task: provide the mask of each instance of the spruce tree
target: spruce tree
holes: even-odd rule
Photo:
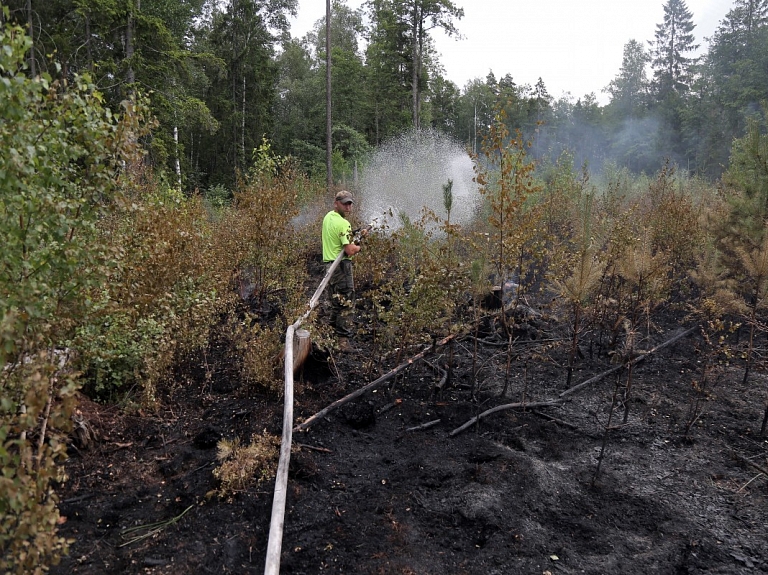
[[[663,23],[657,25],[654,41],[650,42],[651,46],[652,67],[654,71],[654,80],[653,84],[658,101],[663,100],[672,93],[682,95],[688,91],[692,80],[692,68],[696,61],[695,58],[687,56],[699,47],[695,42],[693,31],[695,27],[692,20],[692,16],[684,0],[667,0],[664,6],[664,16]]]
[[[733,7],[726,16],[717,33],[723,32],[729,28],[735,32],[737,37],[743,39],[745,44],[749,44],[750,38],[761,28],[768,24],[768,0],[735,0]]]

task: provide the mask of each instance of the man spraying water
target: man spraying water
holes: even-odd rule
[[[330,279],[329,285],[331,309],[330,322],[336,334],[339,338],[339,345],[342,352],[348,352],[353,351],[348,339],[354,335],[349,324],[355,301],[355,293],[352,263],[352,257],[360,251],[360,245],[354,241],[351,225],[348,219],[354,202],[352,195],[349,191],[343,190],[336,194],[333,209],[327,213],[323,220],[322,233],[323,260],[329,267],[341,252],[345,254]],[[360,235],[365,236],[368,230],[361,230]]]

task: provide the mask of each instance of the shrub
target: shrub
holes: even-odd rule
[[[207,344],[210,327],[218,320],[218,314],[227,304],[227,290],[233,264],[226,258],[222,259],[214,244],[215,228],[208,220],[204,202],[200,197],[186,198],[172,189],[157,187],[153,184],[142,190],[131,191],[131,202],[101,223],[100,240],[115,255],[109,281],[90,293],[92,312],[78,328],[72,343],[79,351],[78,365],[87,378],[86,390],[94,397],[114,398],[132,386],[138,386],[144,405],[150,408],[154,402],[156,385],[165,377],[177,357]]]
[[[63,436],[69,428],[74,394],[79,384],[75,373],[68,370],[62,345],[72,337],[78,321],[89,313],[89,292],[105,282],[107,251],[95,240],[97,224],[115,200],[119,167],[134,160],[134,141],[138,134],[142,107],[126,101],[121,122],[102,106],[102,99],[86,77],[75,77],[71,84],[43,75],[32,80],[25,76],[25,55],[32,43],[19,28],[7,25],[0,30],[0,75],[0,98],[3,102],[0,130],[0,243],[3,247],[3,263],[0,276],[0,422],[0,572],[41,573],[66,550],[67,542],[57,535],[58,513],[52,483],[64,480],[59,464],[65,455]]]
[[[215,493],[223,498],[233,496],[254,484],[258,485],[274,478],[276,471],[279,452],[280,438],[269,434],[265,430],[261,436],[254,434],[249,444],[243,446],[239,439],[218,441],[217,450],[217,458],[221,464],[213,470],[214,477],[218,479],[221,484]]]
[[[490,263],[495,268],[496,281],[502,284],[509,279],[516,279],[520,286],[517,292],[518,298],[536,282],[538,274],[547,258],[547,239],[541,230],[544,205],[536,202],[542,189],[534,177],[534,164],[528,157],[527,151],[531,143],[524,140],[519,130],[512,138],[505,123],[506,119],[503,110],[498,112],[483,143],[483,150],[489,161],[488,168],[478,171],[476,179],[485,198],[488,212],[487,216],[490,235]],[[502,312],[500,316],[502,323],[506,326],[507,316]]]

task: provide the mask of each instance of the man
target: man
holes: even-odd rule
[[[354,335],[349,326],[349,318],[354,307],[355,295],[351,257],[360,251],[361,246],[353,242],[351,225],[348,220],[354,201],[352,195],[349,191],[344,190],[335,194],[334,209],[328,212],[323,220],[322,233],[323,262],[330,265],[343,250],[345,254],[330,279],[329,286],[331,308],[330,321],[339,340],[340,349],[345,352],[352,350],[348,339]]]

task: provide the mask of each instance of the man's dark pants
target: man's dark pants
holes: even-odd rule
[[[334,329],[336,334],[341,337],[352,337],[353,333],[350,327],[350,319],[355,303],[355,295],[353,274],[352,267],[352,261],[348,259],[342,259],[337,268],[334,272],[329,282],[329,290],[331,310],[330,317],[330,322]]]

